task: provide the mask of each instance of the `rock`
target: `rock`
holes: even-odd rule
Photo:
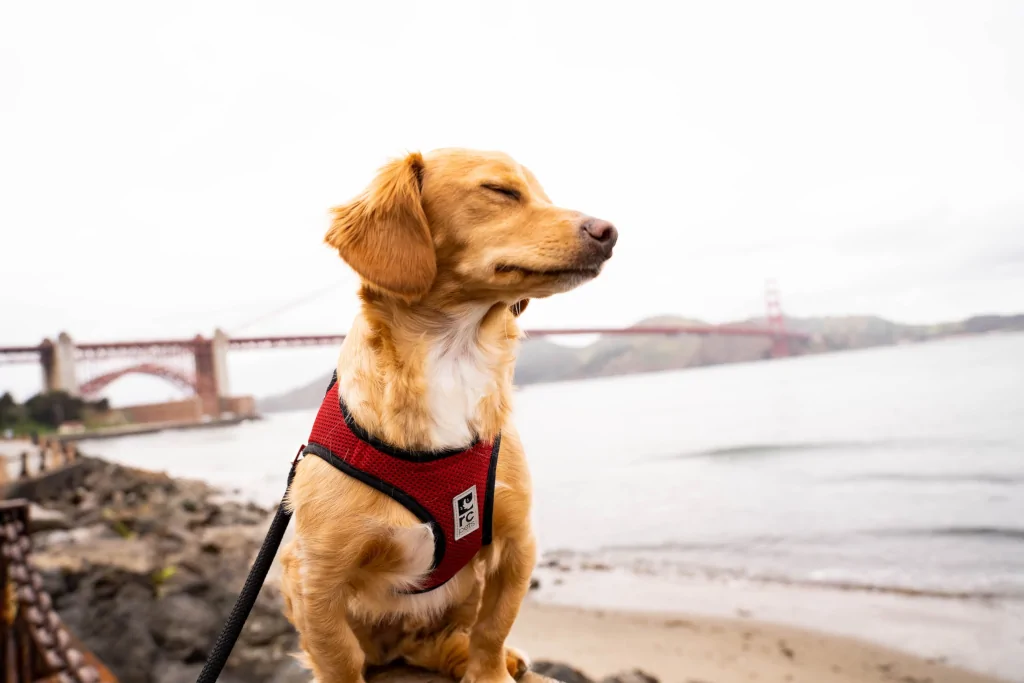
[[[638,669],[633,670],[616,674],[602,679],[600,683],[659,683],[658,679]]]
[[[195,683],[205,664],[195,664],[185,665],[175,662],[169,662],[158,667],[159,671],[153,679],[153,683]],[[218,679],[218,683],[242,683],[242,679],[235,677],[231,672],[224,671]],[[308,679],[302,683],[309,683]]]
[[[539,579],[535,577],[531,577],[529,588],[530,591],[536,590],[540,588],[540,583]]]
[[[71,529],[72,525],[70,521],[63,513],[57,510],[53,510],[31,503],[29,505],[29,522],[28,527],[30,535],[35,533]]]
[[[367,683],[457,683],[444,676],[412,668],[399,666],[385,668],[376,672],[370,672],[367,678]],[[528,672],[518,679],[518,683],[558,683],[550,679],[533,672]],[[287,683],[299,683],[300,679],[290,679]],[[308,683],[308,673],[307,679],[301,683]]]
[[[246,623],[243,638],[248,645],[256,647],[266,646],[292,631],[292,626],[282,615],[276,612],[269,614],[252,614]]]
[[[313,677],[312,672],[300,665],[298,661],[293,658],[289,658],[285,663],[280,666],[273,676],[269,679],[270,683],[310,683]]]
[[[42,569],[60,569],[72,572],[83,571],[86,566],[114,567],[135,574],[148,575],[160,566],[153,544],[140,539],[102,538],[94,538],[88,543],[67,548],[48,543],[46,547],[34,553],[35,564]]]
[[[89,574],[65,578],[63,586],[66,592],[53,595],[58,612],[69,629],[123,682],[151,683],[154,665],[159,659],[160,651],[150,632],[148,603],[152,600],[152,590],[143,579],[117,569],[102,568]],[[47,581],[57,589],[61,587],[54,582]]]
[[[205,660],[214,641],[221,628],[222,616],[206,601],[194,596],[185,594],[176,594],[162,598],[151,603],[149,613],[149,628],[156,643],[161,649],[163,655],[170,659],[184,661]]]
[[[578,670],[565,664],[545,661],[537,661],[531,667],[531,671],[542,675],[563,683],[594,683],[594,681]]]
[[[34,548],[39,549],[54,547],[66,549],[71,546],[87,544],[105,536],[108,529],[103,525],[92,525],[64,530],[57,530],[36,533],[32,540]]]

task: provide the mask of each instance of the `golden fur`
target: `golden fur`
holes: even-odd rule
[[[401,448],[431,451],[468,445],[476,437],[489,441],[502,432],[493,514],[493,541],[447,584],[425,594],[403,595],[395,590],[416,585],[429,570],[433,549],[431,531],[395,500],[341,473],[317,457],[305,458],[299,465],[287,502],[295,512],[296,537],[282,553],[285,612],[299,632],[302,657],[320,683],[363,683],[365,668],[401,660],[471,683],[503,683],[527,669],[526,657],[504,644],[528,587],[535,560],[535,542],[530,523],[531,483],[519,437],[510,418],[514,361],[520,332],[515,319],[530,300],[569,290],[598,275],[616,237],[611,225],[553,205],[531,173],[504,154],[441,149],[425,156],[414,153],[385,165],[364,193],[335,210],[326,240],[361,277],[361,310],[343,344],[338,364],[338,388],[357,422],[375,437]]]

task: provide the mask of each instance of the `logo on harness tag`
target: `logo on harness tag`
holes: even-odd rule
[[[457,541],[476,530],[480,527],[476,487],[475,485],[453,498],[454,524],[454,539]]]

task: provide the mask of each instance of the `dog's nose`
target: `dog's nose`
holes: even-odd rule
[[[593,218],[587,218],[582,222],[580,227],[586,238],[597,242],[605,253],[609,255],[617,241],[617,231],[613,224],[604,220]]]

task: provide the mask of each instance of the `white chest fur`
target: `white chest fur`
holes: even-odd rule
[[[494,388],[496,383],[493,371],[494,350],[486,348],[478,339],[479,324],[488,310],[484,307],[459,316],[457,324],[448,332],[431,343],[425,362],[428,407],[432,419],[431,444],[435,449],[455,448],[469,444],[475,436],[473,428],[481,402]]]

